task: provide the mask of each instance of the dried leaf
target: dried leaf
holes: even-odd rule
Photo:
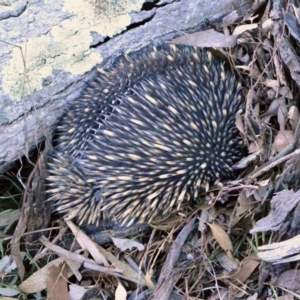
[[[293,132],[294,132],[299,121],[299,109],[295,106],[294,105],[290,107],[288,114],[289,121],[292,127]]]
[[[115,292],[115,299],[118,300],[126,300],[127,298],[127,293],[125,289],[121,284],[119,281],[117,288]]]
[[[47,288],[47,280],[50,270],[51,266],[58,266],[65,262],[64,261],[61,257],[50,262],[45,266],[34,273],[17,287],[25,293],[34,293],[42,291],[42,290]],[[68,264],[72,264],[74,268],[79,269],[81,265],[82,264],[73,261],[72,262],[68,262]],[[67,278],[74,274],[70,270],[69,269],[68,271]]]
[[[273,23],[272,19],[268,19],[264,22],[263,22],[262,26],[262,30],[266,33],[271,31],[273,27]]]
[[[288,290],[290,290],[294,291],[299,290],[300,282],[300,270],[290,269],[291,270],[287,270],[281,273],[277,279],[275,284],[285,288]]]
[[[247,257],[244,258],[241,263],[241,267],[237,273],[233,275],[232,279],[233,278],[236,279],[240,282],[244,283],[250,276],[253,272],[260,264],[260,260],[256,254],[252,254]]]
[[[20,294],[20,290],[18,290],[18,288],[14,286],[8,286],[6,287],[0,287],[0,296],[8,296],[6,297],[14,296],[18,296],[16,295]],[[2,297],[0,297],[1,300],[6,299],[8,299],[8,298]],[[10,299],[16,300],[15,299],[17,298],[9,298]]]
[[[49,271],[46,282],[47,286],[47,299],[50,300],[54,300],[58,299],[63,300],[69,300],[67,279],[66,281],[66,279],[68,271],[67,272],[68,266],[66,265],[62,265],[58,266],[52,266],[47,270]]]
[[[227,36],[214,30],[215,29],[210,29],[208,30],[194,33],[185,35],[182,36],[173,40],[172,39],[172,43],[189,45],[201,47],[232,47],[236,46],[237,36]]]
[[[258,189],[256,190],[255,190],[254,194],[253,194],[256,201],[261,201],[266,200],[266,199],[268,196],[273,184],[274,183],[270,182],[270,179],[265,179],[267,180],[261,180],[257,182]]]
[[[246,66],[236,66],[237,69],[239,69],[243,70],[248,71],[251,77],[252,78],[256,80],[258,80],[260,78],[261,74],[256,70],[250,67]]]
[[[6,212],[2,212],[1,216],[0,217],[0,227],[2,227],[10,225],[14,222],[20,218],[21,213],[21,209],[17,209],[15,210]]]
[[[147,269],[147,272],[145,276],[145,280],[146,284],[149,288],[149,289],[154,290],[155,288],[155,286],[152,280],[152,279],[154,272],[152,268],[148,268],[150,269]]]
[[[208,222],[208,224],[211,229],[213,235],[216,240],[220,246],[226,253],[229,257],[233,259],[232,255],[233,247],[230,239],[228,235],[221,226],[220,226],[216,224],[209,224]]]
[[[245,65],[248,65],[250,61],[250,57],[248,53],[243,51],[242,50],[241,48],[240,50],[238,50],[236,54],[236,58],[240,61]]]
[[[250,30],[258,28],[258,24],[247,24],[245,25],[241,25],[236,27],[233,33],[233,35],[239,35],[244,32],[248,30]]]
[[[279,88],[280,84],[278,80],[266,78],[265,82],[266,86],[270,87],[276,91]]]
[[[223,16],[222,22],[224,26],[229,26],[233,24],[237,19],[239,17],[238,14],[236,10],[234,10],[228,14],[224,17]]]
[[[281,98],[274,99],[271,103],[268,109],[265,113],[261,115],[261,118],[264,118],[266,116],[276,116],[278,114],[278,110],[281,104],[282,105],[283,105],[285,101],[284,97],[279,97]]]
[[[11,272],[11,271],[16,269],[17,267],[16,263],[14,259],[13,258],[10,264],[9,264],[11,257],[12,256],[4,256],[0,261],[0,270],[2,275],[5,275]],[[25,258],[26,254],[25,252],[21,252],[22,261]]]
[[[293,99],[293,96],[289,88],[290,87],[284,86],[279,89],[279,94],[285,97],[285,98],[292,99]]]
[[[237,217],[242,215],[247,212],[251,210],[251,208],[254,204],[253,200],[252,202],[252,197],[247,197],[245,191],[242,191],[239,195],[236,207],[236,215]]]
[[[285,128],[285,125],[287,121],[288,113],[287,109],[285,105],[280,105],[278,109],[278,120],[280,127],[280,131],[283,132]]]
[[[237,115],[235,124],[239,131],[245,136],[244,125],[243,123],[243,119],[241,115]]]
[[[257,137],[255,142],[250,143],[250,144],[248,148],[249,153],[254,153],[260,151],[261,151],[263,143],[263,139],[261,137]]]
[[[146,284],[144,279],[142,276],[141,272],[137,272],[126,263],[119,260],[110,252],[101,247],[99,247],[99,248],[101,252],[105,257],[114,267],[123,271],[123,276],[129,278],[129,280],[130,280],[137,283],[142,286]]]
[[[282,133],[280,130],[276,136],[273,144],[274,146],[274,147],[278,153],[280,152],[288,146],[294,143],[294,133],[290,130],[284,130]]]
[[[216,216],[216,209],[213,207],[208,207],[201,208],[201,213],[199,223],[198,230],[203,233],[206,231],[207,225],[206,227],[206,222],[210,222],[214,220]]]
[[[86,292],[90,289],[91,288],[89,288],[75,284],[70,284],[69,287],[70,290],[69,293],[70,300],[81,300]]]
[[[76,239],[82,248],[82,249],[87,250],[92,256],[97,263],[103,265],[109,268],[109,264],[105,258],[101,253],[99,250],[98,245],[80,229],[71,221],[66,221],[67,224],[72,231]]]
[[[138,249],[139,251],[143,251],[145,248],[143,245],[133,240],[128,239],[124,239],[111,237],[112,240],[115,245],[116,246],[123,251],[126,251],[127,249],[131,251],[134,247]]]

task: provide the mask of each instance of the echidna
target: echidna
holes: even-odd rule
[[[240,82],[233,73],[225,68],[223,63],[213,57],[210,51],[188,46],[165,45],[159,48],[147,47],[131,57],[124,58],[111,70],[107,72],[99,69],[97,74],[62,117],[57,132],[57,145],[54,158],[49,167],[49,192],[58,212],[67,213],[68,219],[76,217],[80,223],[98,223],[103,211],[111,219],[124,225],[151,221],[155,216],[168,213],[175,208],[179,208],[184,201],[197,198],[200,192],[208,189],[209,184],[218,180],[230,178],[233,174],[232,166],[244,156],[244,145],[235,126],[236,115],[243,109],[244,101]]]

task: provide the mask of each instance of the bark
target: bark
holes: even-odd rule
[[[47,1],[33,0],[29,2],[22,0],[16,1],[0,1],[0,155],[0,174],[9,169],[14,161],[25,155],[53,132],[56,123],[68,103],[78,95],[85,81],[93,75],[92,69],[99,64],[103,67],[109,67],[115,58],[125,52],[136,50],[152,42],[157,43],[180,36],[185,32],[194,32],[203,29],[207,22],[213,23],[234,10],[242,17],[247,13],[253,1],[249,0],[217,0],[203,1],[189,0],[171,1],[165,0],[159,1],[149,0],[99,1],[83,0]]]

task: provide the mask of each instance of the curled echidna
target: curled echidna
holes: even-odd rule
[[[165,214],[180,206],[185,201],[196,198],[201,190],[207,190],[209,184],[221,179],[230,178],[233,173],[232,166],[244,156],[244,146],[235,125],[236,115],[243,108],[244,102],[240,83],[234,74],[225,68],[223,63],[213,57],[209,51],[187,46],[164,45],[159,49],[147,47],[132,57],[121,60],[113,70],[106,72],[99,70],[93,81],[88,83],[84,90],[62,117],[57,132],[57,145],[52,163],[49,166],[49,192],[58,212],[67,213],[69,218],[77,217],[80,223],[98,223],[102,211],[111,219],[126,225],[136,222],[150,221],[159,214]]]

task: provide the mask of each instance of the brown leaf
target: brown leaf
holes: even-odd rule
[[[236,207],[236,216],[240,216],[247,212],[249,212],[254,204],[253,198],[251,196],[247,197],[244,190],[239,195]]]
[[[99,246],[99,249],[100,251],[104,256],[114,267],[119,269],[123,271],[123,275],[124,277],[128,277],[128,279],[134,282],[137,282],[142,286],[146,284],[144,279],[139,272],[137,272],[126,263],[117,259],[111,252],[107,251],[103,248]]]
[[[263,143],[263,139],[261,137],[257,137],[255,142],[250,143],[250,144],[248,148],[249,153],[254,153],[261,150],[262,148]]]
[[[293,99],[293,96],[289,88],[290,87],[284,86],[279,89],[279,94],[285,97],[285,98],[292,99]]]
[[[226,253],[229,257],[233,259],[232,253],[233,249],[233,247],[230,239],[228,235],[221,226],[220,226],[216,224],[209,224],[208,222],[208,224],[211,229],[213,235],[216,240],[220,246]]]
[[[142,244],[130,239],[124,239],[111,237],[112,240],[115,245],[116,246],[123,251],[126,251],[128,248],[131,252],[132,248],[137,248],[139,252],[140,251],[143,251],[145,248]]]
[[[265,83],[267,87],[271,87],[272,89],[277,90],[279,88],[280,84],[278,80],[277,80],[266,78]]]
[[[275,138],[274,143],[273,143],[275,148],[278,153],[280,152],[288,146],[293,143],[294,139],[294,135],[292,131],[290,130],[285,130],[282,132],[280,131]]]
[[[59,266],[50,266],[49,271],[46,282],[47,286],[47,300],[54,300],[58,299],[65,300],[69,300],[67,279],[67,265],[63,265]]]
[[[109,267],[109,264],[105,258],[101,253],[99,250],[98,245],[80,229],[71,221],[69,220],[70,221],[66,221],[68,226],[72,231],[77,241],[84,250],[89,250],[87,251],[91,254],[94,259],[98,264],[102,264],[107,267]]]
[[[59,258],[52,261],[50,262],[45,266],[34,273],[17,287],[25,293],[35,293],[47,288],[47,280],[52,266],[59,266],[64,263],[64,259]],[[77,270],[80,268],[81,264],[76,262],[72,261],[73,266],[75,269],[75,265]],[[66,277],[67,278],[74,274],[68,268],[68,273]]]
[[[235,274],[234,274],[232,278],[236,279],[240,282],[244,283],[258,266],[259,266],[260,262],[260,261],[257,255],[256,254],[252,254],[247,257],[244,258],[241,263],[241,267],[239,271]]]

